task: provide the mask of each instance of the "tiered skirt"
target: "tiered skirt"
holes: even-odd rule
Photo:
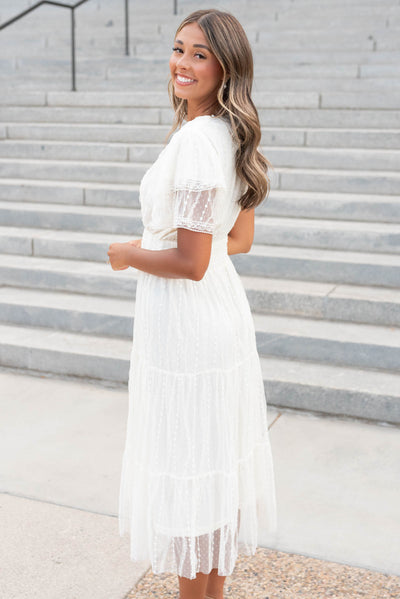
[[[129,380],[129,406],[119,499],[119,529],[121,535],[130,534],[130,558],[134,561],[149,560],[155,574],[170,572],[193,580],[198,572],[208,573],[216,567],[220,576],[231,575],[239,552],[253,556],[258,545],[273,541],[276,530],[276,512],[273,464],[267,422],[267,406],[259,356],[257,352],[254,323],[243,284],[228,254],[225,240],[214,240],[209,268],[201,281],[159,277],[143,272],[138,275]],[[145,229],[141,247],[156,249],[174,248],[174,242],[158,240]]]

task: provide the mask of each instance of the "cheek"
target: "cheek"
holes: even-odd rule
[[[208,80],[209,86],[213,88],[218,85],[218,84],[222,78],[222,70],[219,63],[216,64],[208,63],[203,65],[202,72],[204,78]]]

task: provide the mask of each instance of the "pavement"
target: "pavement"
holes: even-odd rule
[[[119,482],[128,408],[127,387],[102,386],[81,380],[59,379],[3,369],[0,373],[0,520],[1,532],[0,555],[0,598],[5,599],[114,599],[154,597],[178,597],[176,575],[154,576],[148,562],[132,563],[129,558],[129,538],[119,537],[117,514]],[[227,578],[226,598],[315,599],[351,597],[382,599],[400,596],[400,429],[393,425],[270,408],[268,414],[277,488],[278,535],[275,547],[259,547],[254,557],[240,556],[232,576]]]

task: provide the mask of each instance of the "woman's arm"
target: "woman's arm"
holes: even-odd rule
[[[202,279],[208,267],[211,251],[212,235],[208,233],[202,233],[179,227],[177,231],[177,248],[162,250],[151,250],[141,248],[136,240],[125,243],[114,243],[110,245],[108,254],[113,270],[124,270],[130,266],[158,276],[170,278],[186,278],[198,281]],[[251,248],[254,235],[254,209],[241,210],[233,227],[228,235],[228,254],[247,253]]]
[[[212,235],[208,233],[202,233],[179,227],[177,231],[177,248],[157,250],[144,249],[131,242],[123,243],[114,243],[110,245],[108,254],[113,270],[124,270],[130,266],[154,275],[170,278],[186,278],[198,281],[202,279],[208,267],[211,251]]]
[[[255,209],[245,210],[242,209],[239,214],[233,227],[228,235],[228,254],[230,255],[240,253],[246,253],[250,251],[254,237],[254,225]]]

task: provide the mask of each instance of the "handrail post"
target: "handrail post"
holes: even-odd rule
[[[33,5],[29,7],[14,17],[7,21],[0,24],[0,31],[23,17],[37,8],[45,4],[71,9],[71,59],[72,81],[72,91],[76,91],[76,62],[75,58],[76,54],[75,39],[75,9],[88,1],[89,0],[78,0],[75,5],[67,4],[65,2],[56,0],[40,0]],[[129,28],[129,0],[125,0],[125,52],[128,56],[130,51]],[[174,0],[175,15],[177,11],[177,0]]]
[[[177,0],[174,0],[174,13],[172,14],[177,15]]]
[[[71,55],[72,61],[71,65],[72,69],[72,91],[76,91],[76,80],[75,57],[75,15],[74,10],[75,10],[72,6],[71,9]]]
[[[129,37],[129,0],[125,0],[125,54],[128,56],[130,52],[130,47],[129,49],[130,44]]]

